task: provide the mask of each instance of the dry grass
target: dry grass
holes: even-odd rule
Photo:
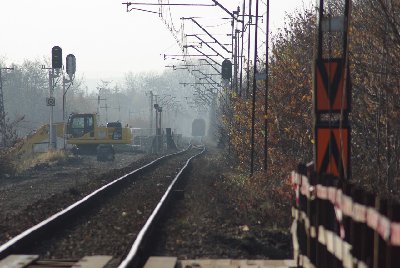
[[[54,165],[61,164],[66,162],[70,154],[70,153],[64,150],[53,150],[55,151],[51,151],[44,153],[37,153],[19,162],[16,166],[17,173],[20,173],[32,168],[37,167],[41,165],[50,165],[48,166]]]
[[[13,176],[16,170],[15,164],[11,156],[10,151],[9,149],[0,149],[0,178]]]
[[[224,187],[229,195],[230,202],[236,205],[235,210],[239,217],[246,220],[248,224],[254,224],[256,223],[266,225],[278,229],[288,229],[290,225],[290,211],[292,197],[291,195],[292,191],[289,184],[285,181],[269,178],[262,172],[254,174],[254,176],[250,177],[234,170],[223,172],[222,181],[222,187]]]

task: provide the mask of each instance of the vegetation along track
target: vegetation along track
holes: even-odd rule
[[[186,151],[161,158],[130,173],[104,186],[68,208],[17,236],[0,247],[0,258],[12,253],[37,254],[44,258],[56,258],[69,259],[80,258],[86,255],[111,255],[115,258],[114,263],[118,263],[120,258],[125,255],[126,251],[135,239],[140,229],[144,224],[177,174],[190,157],[199,154],[199,148],[193,148]]]

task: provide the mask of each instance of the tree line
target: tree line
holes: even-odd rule
[[[67,118],[70,113],[100,113],[100,123],[105,124],[112,121],[120,121],[132,127],[149,128],[150,106],[149,91],[159,95],[159,100],[166,95],[174,96],[183,99],[188,93],[180,83],[188,80],[187,75],[181,71],[166,70],[162,73],[142,73],[136,74],[129,72],[125,74],[122,82],[116,82],[104,80],[100,80],[95,88],[88,88],[84,77],[77,77],[68,89],[66,96],[65,114]],[[49,108],[46,104],[46,99],[49,95],[49,82],[48,71],[41,69],[41,65],[46,65],[46,61],[34,60],[26,60],[21,64],[12,64],[14,71],[2,72],[4,103],[7,123],[7,127],[13,134],[7,135],[8,146],[12,146],[16,139],[20,138],[34,131],[43,125],[49,123]],[[63,122],[62,102],[63,98],[62,79],[57,77],[54,92],[56,103],[54,110],[54,122]],[[173,103],[168,103],[169,107],[164,107],[172,114],[179,109],[179,113],[183,114],[186,108],[185,103],[181,103],[179,107]],[[5,66],[4,61],[0,61],[0,66]]]
[[[400,3],[396,1],[374,0],[357,0],[353,2],[349,39],[349,57],[352,82],[352,111],[350,117],[352,128],[352,179],[367,186],[374,191],[398,193],[400,180],[400,125],[398,121],[400,110],[400,90],[399,86],[400,56]],[[273,36],[269,62],[269,74],[268,113],[264,114],[265,83],[259,81],[257,87],[255,155],[258,170],[275,179],[278,184],[284,183],[289,171],[295,169],[299,162],[307,163],[313,159],[313,142],[312,70],[317,30],[317,13],[315,7],[287,15],[283,29]],[[232,114],[225,114],[224,125],[236,163],[245,173],[249,170],[250,152],[251,99],[241,97],[233,92],[230,97]],[[264,136],[268,134],[268,171],[262,171]],[[268,118],[268,133],[264,133],[264,117]],[[333,5],[332,12],[338,7]]]

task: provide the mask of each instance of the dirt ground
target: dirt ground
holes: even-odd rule
[[[53,214],[59,211],[115,178],[124,174],[158,157],[157,156],[132,153],[118,153],[114,162],[98,162],[95,156],[86,155],[82,156],[74,156],[60,164],[54,163],[50,165],[44,164],[38,165],[18,176],[0,180],[0,245],[24,230],[38,223]],[[53,209],[41,209],[42,204],[47,200],[52,200]]]
[[[124,168],[133,162],[142,158],[144,154],[137,154],[123,153],[116,155],[116,161],[98,162],[95,156],[88,155],[71,157],[65,164],[56,164],[50,165],[44,164],[38,165],[26,171],[22,174],[18,176],[0,180],[0,210],[2,215],[4,212],[11,213],[17,213],[26,206],[40,199],[45,199],[52,195],[70,188],[78,187],[92,179],[94,172],[100,175],[114,169]]]
[[[291,238],[289,231],[290,224],[282,225],[276,224],[282,220],[255,212],[258,208],[247,211],[242,210],[237,202],[238,198],[233,197],[226,189],[224,177],[227,173],[231,174],[232,170],[227,165],[219,150],[210,148],[204,157],[194,160],[193,168],[187,182],[185,189],[184,199],[175,206],[160,233],[159,243],[152,254],[154,256],[176,256],[180,259],[188,259],[211,258],[217,259],[224,258],[249,259],[286,259],[292,257]],[[290,210],[281,212],[284,217],[290,217]],[[289,223],[290,219],[285,218],[283,222]]]
[[[198,153],[197,149],[189,151],[172,157],[165,160],[152,169],[138,175],[132,176],[131,183],[126,184],[117,191],[104,196],[94,205],[83,213],[78,215],[61,229],[54,232],[49,239],[34,244],[30,249],[23,253],[38,255],[43,258],[72,259],[79,259],[87,255],[110,255],[117,259],[122,258],[123,254],[129,249],[132,243],[170,184],[189,157]],[[47,203],[45,209],[52,206]]]
[[[246,195],[245,192],[240,192],[240,187],[230,185],[229,175],[235,172],[228,167],[220,150],[211,147],[205,155],[194,161],[193,168],[185,189],[185,198],[175,206],[161,231],[160,242],[152,255],[166,255],[177,256],[181,259],[203,258],[280,259],[291,257],[291,241],[289,233],[289,224],[281,224],[290,221],[290,206],[284,207],[280,213],[285,220],[261,213],[261,207],[257,205],[251,210],[243,210],[238,200],[243,200],[241,194]],[[21,232],[78,200],[109,181],[145,164],[158,156],[127,153],[119,153],[114,162],[97,162],[94,156],[73,157],[61,165],[40,165],[17,177],[0,180],[0,245]],[[263,200],[264,203],[271,200]],[[234,193],[231,189],[236,189]]]

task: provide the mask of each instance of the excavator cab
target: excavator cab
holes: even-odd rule
[[[94,130],[95,126],[94,125],[95,123],[94,114],[71,114],[68,120],[67,125],[67,133],[70,137],[75,138],[83,137],[85,134],[89,133],[90,137],[94,137]]]
[[[107,123],[107,128],[113,128],[112,137],[113,140],[121,140],[122,138],[122,125],[121,123],[117,121],[118,122],[111,122]]]

